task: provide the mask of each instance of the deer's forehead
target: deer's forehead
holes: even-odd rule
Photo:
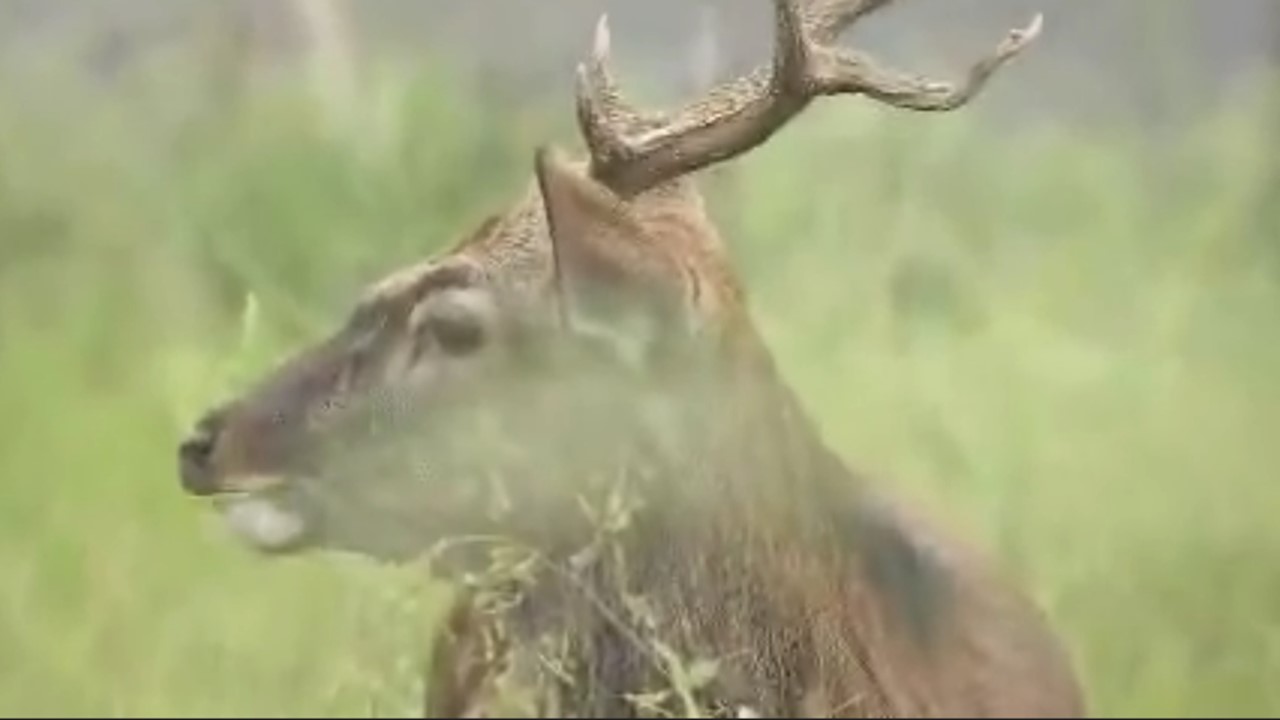
[[[478,269],[457,259],[450,258],[445,260],[435,259],[421,262],[393,271],[367,288],[360,300],[360,305],[377,306],[418,301],[434,290],[476,286],[481,279]]]

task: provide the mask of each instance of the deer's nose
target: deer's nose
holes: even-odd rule
[[[178,449],[179,471],[181,482],[185,491],[195,496],[206,496],[214,494],[218,491],[211,461],[216,446],[221,423],[216,415],[210,414],[201,420],[186,439],[181,442]]]

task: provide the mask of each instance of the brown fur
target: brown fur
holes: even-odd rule
[[[288,516],[307,519],[308,534],[282,542],[245,530],[261,547],[279,552],[325,547],[390,558],[415,557],[459,535],[488,538],[437,559],[467,587],[441,629],[428,686],[429,716],[637,716],[654,713],[828,717],[915,716],[1079,716],[1085,705],[1067,655],[1035,606],[995,572],[982,555],[886,497],[833,454],[782,379],[750,316],[726,249],[693,183],[681,177],[639,188],[633,171],[625,193],[607,183],[610,167],[539,150],[534,183],[508,212],[489,218],[442,256],[397,272],[368,290],[350,321],[333,336],[296,355],[239,399],[211,412],[182,450],[184,485],[198,495],[252,492]],[[602,339],[607,352],[579,366],[554,359],[563,348],[596,347]],[[869,2],[851,14],[832,1],[821,4],[832,17],[854,18],[887,3]],[[458,440],[490,438],[469,454]],[[390,436],[407,436],[409,444],[392,452]],[[660,154],[644,168],[660,176]]]

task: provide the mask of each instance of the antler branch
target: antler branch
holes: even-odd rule
[[[882,66],[869,56],[831,45],[845,29],[894,0],[813,0],[806,11],[800,9],[800,0],[774,0],[776,33],[773,63],[714,89],[703,99],[669,116],[640,112],[625,101],[609,69],[610,33],[606,16],[600,18],[590,58],[578,68],[577,106],[580,129],[592,157],[592,174],[621,195],[632,195],[741,154],[763,143],[819,96],[862,95],[894,107],[923,112],[943,112],[958,109],[978,95],[997,70],[1027,47],[1042,31],[1042,16],[1037,15],[1027,28],[1012,31],[993,52],[971,66],[965,79],[957,84],[931,80]]]

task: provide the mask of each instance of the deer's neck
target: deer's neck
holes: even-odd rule
[[[815,611],[810,600],[832,596],[852,566],[832,539],[840,518],[833,508],[848,506],[857,489],[842,465],[829,453],[785,386],[777,385],[757,397],[738,396],[712,416],[721,426],[707,427],[700,453],[632,464],[614,487],[618,493],[596,495],[592,531],[573,533],[574,542],[543,547],[516,574],[488,587],[473,588],[478,619],[488,635],[504,638],[507,659],[494,687],[521,687],[525,697],[535,697],[541,712],[555,714],[557,705],[590,710],[593,716],[630,717],[651,715],[635,703],[652,701],[677,716],[698,712],[730,717],[739,705],[766,713],[783,713],[800,706],[804,683],[789,683],[768,676],[771,667],[803,668],[812,640],[787,634]],[[717,660],[716,677],[682,688],[682,674],[698,674],[708,660]],[[840,498],[828,493],[842,487]]]

